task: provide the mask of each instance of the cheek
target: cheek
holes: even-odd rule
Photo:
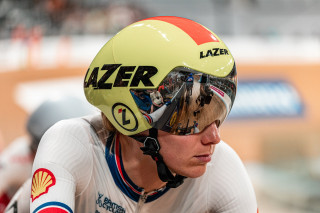
[[[198,138],[190,136],[173,136],[171,135],[167,137],[158,137],[161,146],[160,153],[163,157],[164,161],[170,170],[181,175],[192,178],[196,178],[201,176],[205,173],[206,169],[206,164],[199,164],[194,158],[197,140],[199,140]]]
[[[196,178],[201,176],[205,173],[206,169],[206,164],[199,165],[199,164],[194,162],[194,160],[189,152],[185,151],[184,147],[179,149],[179,151],[173,152],[171,148],[171,150],[161,150],[160,152],[163,157],[165,163],[172,172],[191,178]]]
[[[190,143],[189,142],[188,138],[181,136],[177,136],[169,135],[171,136],[163,137],[159,138],[159,140],[161,148],[160,153],[169,157],[172,157],[179,158],[182,156],[187,154],[187,153],[192,151],[192,144]]]
[[[181,161],[182,155],[183,157],[184,150],[183,148],[177,149],[178,147],[175,145],[169,145],[165,144],[161,146],[160,153],[164,159],[165,162],[168,163],[175,163]],[[178,150],[180,151],[177,151]]]
[[[194,146],[192,142],[189,138],[181,136],[171,136],[167,137],[159,138],[159,141],[161,146],[160,153],[164,159],[165,163],[170,167],[175,167],[180,166],[178,167],[186,166],[189,160],[193,157],[194,153],[193,154]]]

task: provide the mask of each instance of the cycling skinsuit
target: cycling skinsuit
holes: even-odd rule
[[[200,213],[208,212],[257,213],[257,205],[254,191],[244,166],[235,152],[223,141],[217,144],[211,162],[207,164],[207,169],[204,175],[198,178],[187,178],[183,184],[177,188],[165,188],[148,193],[144,193],[143,189],[135,185],[127,175],[122,162],[120,142],[115,135],[115,143],[111,146],[113,135],[104,130],[102,123],[101,115],[95,115],[87,117],[71,119],[58,122],[45,133],[39,146],[33,166],[33,172],[32,189],[30,203],[30,212],[36,213],[61,212],[78,212],[91,213],[114,212],[136,212],[151,213],[175,212],[179,213],[184,212]]]

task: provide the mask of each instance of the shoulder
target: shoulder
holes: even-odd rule
[[[88,141],[89,136],[89,132],[90,126],[85,121],[80,118],[75,118],[73,119],[63,120],[58,122],[48,129],[43,136],[40,141],[36,155],[36,159],[39,158],[43,158],[52,160],[51,158],[55,159],[59,159],[56,155],[63,150],[65,156],[72,152],[74,153],[81,152],[86,152],[82,149],[89,149],[89,144],[85,141]]]
[[[92,119],[101,116],[98,114],[82,117],[63,120],[59,121],[47,130],[43,136],[40,142],[39,148],[42,148],[43,144],[53,146],[60,146],[59,149],[66,149],[71,148],[75,145],[85,147],[89,147],[92,140],[92,137],[95,133],[92,126],[90,122]]]
[[[42,139],[59,134],[59,137],[73,137],[79,139],[86,136],[86,132],[90,129],[90,124],[87,122],[82,118],[73,118],[71,119],[61,120],[48,129],[48,130],[44,135]]]
[[[213,156],[212,160],[210,164],[208,164],[207,171],[205,175],[207,180],[208,188],[208,195],[209,199],[216,201],[212,203],[209,201],[209,205],[214,206],[215,209],[219,209],[223,212],[256,212],[257,210],[256,198],[252,184],[245,167],[243,163],[236,152],[227,144],[222,141],[216,146]]]
[[[81,117],[79,118],[75,118],[63,120],[58,122],[48,129],[42,137],[37,151],[36,158],[44,158],[50,160],[57,159],[65,160],[65,158],[73,157],[74,158],[85,158],[89,154],[88,150],[91,149],[93,143],[96,138],[94,138],[97,134],[91,125],[88,117]]]
[[[56,175],[60,175],[72,182],[74,182],[83,186],[87,183],[89,178],[87,174],[89,172],[93,169],[93,156],[92,145],[97,137],[93,135],[95,133],[89,122],[82,118],[75,118],[71,119],[60,121],[51,127],[43,136],[40,142],[33,165],[33,174],[39,169],[43,168],[49,170]]]

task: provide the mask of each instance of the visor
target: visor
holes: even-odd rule
[[[159,130],[165,131],[172,134],[181,135],[186,135],[200,132],[213,122],[217,122],[219,126],[223,123],[231,109],[235,98],[237,85],[237,76],[235,64],[232,70],[227,77],[217,77],[192,70],[188,68],[180,67],[176,68],[170,72],[162,82],[158,88],[154,89],[144,89],[130,90],[135,102],[142,113],[151,126]]]

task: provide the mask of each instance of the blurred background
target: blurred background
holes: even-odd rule
[[[320,44],[320,1],[315,0],[161,0],[6,0],[0,0],[0,150],[4,149],[17,137],[26,134],[25,125],[28,115],[44,100],[49,97],[57,97],[68,94],[84,99],[82,80],[91,61],[98,51],[108,39],[124,27],[135,21],[152,16],[167,15],[181,16],[199,22],[212,30],[227,44],[237,63],[239,81],[237,98],[230,116],[221,129],[222,138],[237,151],[247,168],[256,191],[260,213],[311,213],[320,212],[320,100],[319,96],[320,90]]]

